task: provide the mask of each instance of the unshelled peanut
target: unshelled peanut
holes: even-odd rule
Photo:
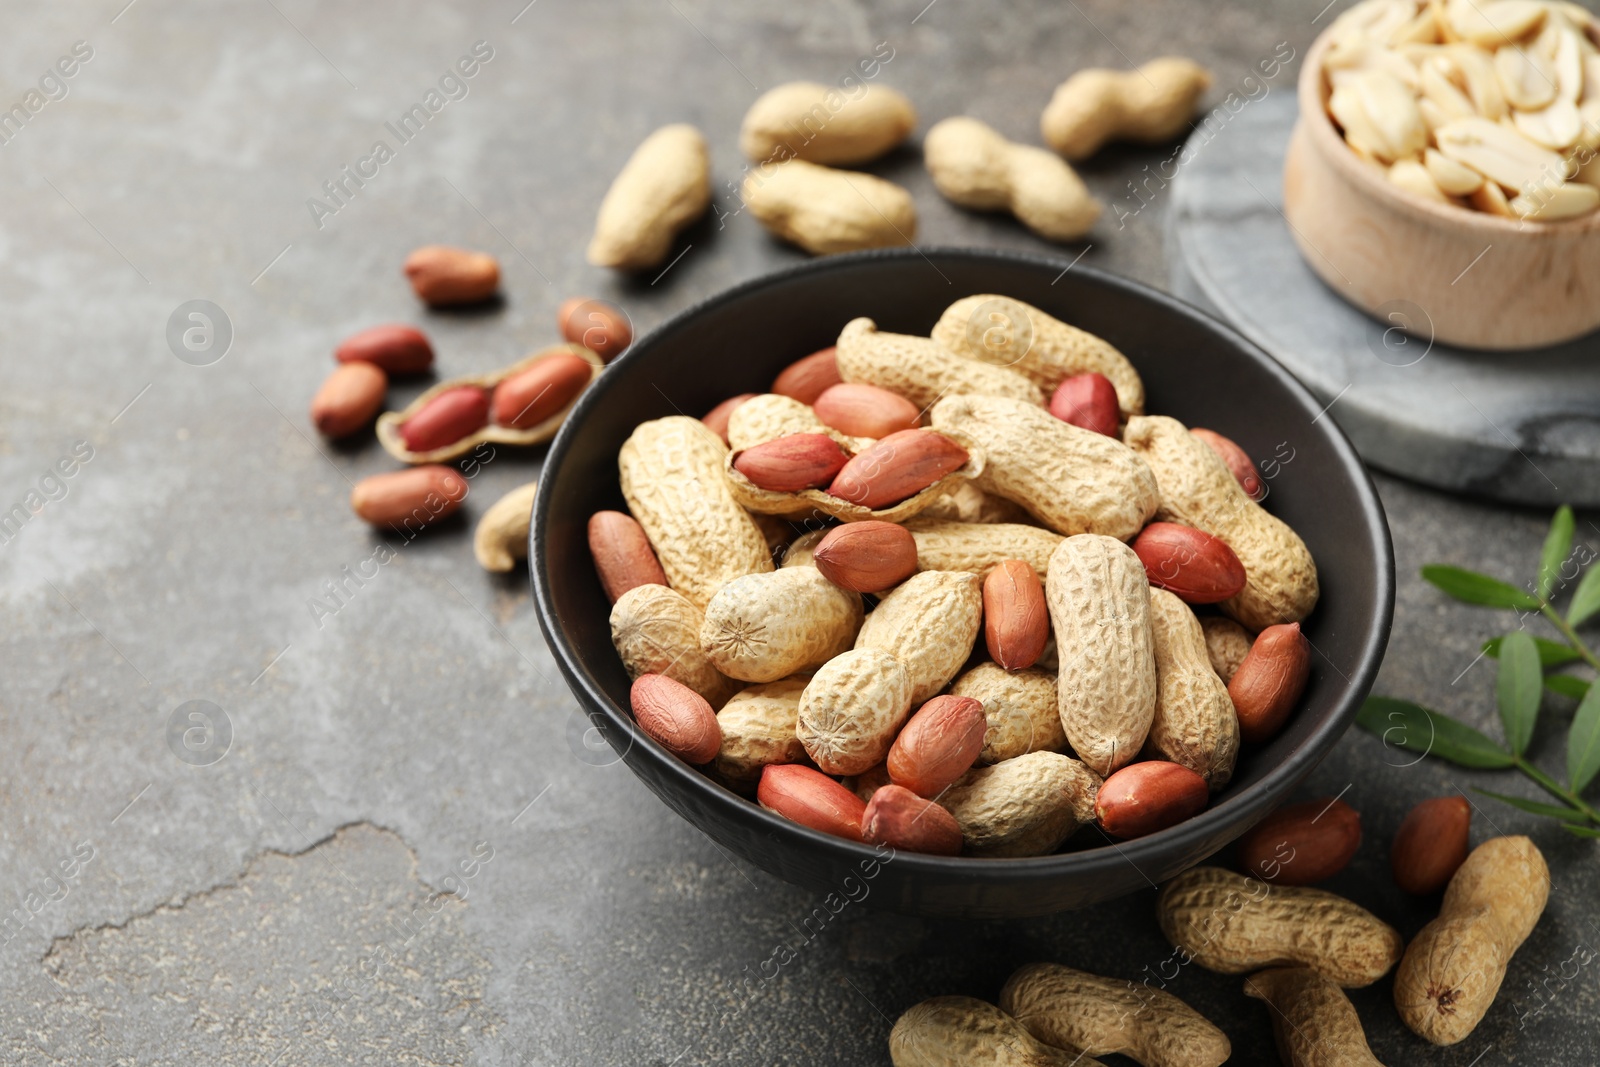
[[[813,82],[791,82],[774,87],[757,98],[745,115],[740,132],[740,150],[754,163],[797,158],[818,164],[845,165],[864,163],[875,159],[904,141],[916,126],[916,113],[908,98],[887,86],[852,81],[850,89]]]
[[[1150,615],[1157,680],[1157,695],[1155,711],[1146,742],[1147,752],[1182,765],[1200,775],[1214,792],[1222,789],[1231,779],[1240,744],[1240,726],[1229,692],[1210,664],[1201,625],[1187,605],[1168,590],[1153,588],[1150,593]]]
[[[474,555],[480,566],[491,572],[502,573],[511,571],[519,560],[527,558],[533,506],[537,491],[537,482],[529,482],[506,493],[483,514],[474,531]]]
[[[1086,534],[1065,538],[1051,559],[1047,581],[1047,598],[1060,661],[1059,711],[1064,733],[1081,760],[1103,777],[1134,760],[1144,744],[1155,713],[1158,681],[1150,616],[1150,591],[1142,565],[1129,547],[1113,537]]]
[[[1424,927],[1407,949],[1394,980],[1394,1001],[1404,1023],[1414,1032],[1436,1045],[1451,1045],[1468,1036],[1485,1016],[1500,989],[1511,957],[1533,931],[1548,901],[1550,882],[1548,866],[1538,848],[1525,836],[1493,837],[1474,850],[1450,880],[1437,918]]]
[[[755,781],[767,765],[802,763],[807,757],[795,732],[800,698],[809,676],[795,676],[770,683],[751,686],[735,694],[716,714],[722,740],[715,761],[715,769],[725,777],[736,782]]]
[[[871,647],[854,649],[834,657],[815,673],[802,695],[797,718],[797,734],[810,758],[827,774],[856,775],[883,761],[913,705],[913,684],[905,667],[890,653]]]
[[[1036,751],[989,766],[974,767],[939,798],[961,826],[967,852],[974,855],[999,856],[1033,856],[1051,853],[1080,826],[1094,820],[1094,801],[1101,779],[1080,761],[1055,752]]]
[[[984,746],[979,756],[980,763],[993,764],[1034,751],[1062,752],[1068,746],[1058,711],[1057,682],[1054,672],[1034,669],[1011,672],[992,662],[979,664],[958,677],[950,688],[953,695],[972,697],[982,703],[986,722]]]
[[[924,410],[946,395],[968,394],[1010,397],[1042,408],[1043,396],[1038,386],[1016,371],[964,358],[928,338],[880,331],[870,318],[856,318],[845,326],[838,337],[836,360],[839,372],[845,382],[864,382],[895,392]]]
[[[723,585],[706,605],[699,641],[711,663],[725,675],[750,682],[771,682],[824,663],[852,647],[863,619],[861,595],[833,584],[814,567],[794,567],[740,576]]]
[[[1026,563],[1042,576],[1047,574],[1050,558],[1063,539],[1062,535],[1031,525],[1019,523],[951,520],[926,518],[926,512],[904,523],[916,543],[918,567],[931,570],[964,571],[984,575],[1005,560],[1016,559]]]
[[[1094,68],[1079,71],[1057,88],[1041,118],[1040,129],[1045,142],[1069,160],[1085,159],[1109,141],[1122,140],[1146,143],[1166,142],[1187,131],[1198,101],[1211,84],[1211,75],[1193,60],[1171,56],[1154,59],[1131,71]]]
[[[967,359],[986,363],[1024,375],[1047,395],[1052,394],[1068,376],[1086,373],[1100,373],[1114,385],[1123,418],[1144,412],[1144,388],[1139,376],[1126,356],[1104,339],[1066,323],[1023,301],[994,294],[980,294],[957,300],[943,312],[930,335],[943,349]]]
[[[1053,963],[1035,963],[1021,967],[1006,980],[998,1004],[1038,1039],[1054,1047],[1079,1049],[1090,1055],[1123,1055],[1146,1067],[1218,1067],[1231,1056],[1231,1044],[1222,1031],[1177,997],[1161,989],[1128,981],[1103,977]]]
[[[938,694],[954,678],[971,653],[981,624],[982,604],[980,584],[976,576],[967,572],[921,571],[886,595],[862,624],[854,646],[858,650],[880,649],[902,664],[911,686],[911,702],[918,706]],[[937,627],[927,625],[930,619],[940,620]]]
[[[910,194],[899,186],[868,174],[833,169],[794,158],[785,162],[760,164],[748,173],[741,188],[744,204],[771,233],[816,255],[911,244],[917,232],[917,215]]]
[[[946,198],[961,206],[984,211],[1007,211],[1033,231],[1056,242],[1075,240],[1089,232],[1104,208],[1073,169],[1059,157],[1043,149],[1009,141],[990,126],[970,117],[954,117],[942,121],[929,130],[924,141],[924,159],[935,185]]]
[[[1244,994],[1267,1003],[1277,1045],[1285,1067],[1384,1067],[1371,1051],[1356,1010],[1343,990],[1332,980],[1307,967],[1272,968],[1245,979]]]
[[[671,586],[702,608],[723,584],[741,575],[772,570],[773,563],[764,536],[746,511],[734,499],[723,472],[726,450],[716,435],[697,420],[679,415],[642,423],[623,445],[619,457],[621,488],[630,510],[647,534]]]
[[[666,258],[679,231],[705,213],[711,199],[709,158],[705,139],[695,127],[679,123],[657,129],[640,144],[611,185],[600,206],[595,231],[586,255],[592,265],[628,271],[640,270],[657,266]]]
[[[1048,1045],[1032,1036],[1021,1023],[989,1003],[964,996],[943,996],[926,1000],[907,1010],[894,1024],[888,1042],[893,1067],[970,1067],[979,1063],[998,1067],[1105,1067],[1100,1061],[1083,1055],[1079,1050]]]
[[[1158,921],[1168,941],[1206,969],[1226,974],[1239,974],[1271,966],[1299,964],[1312,968],[1344,988],[1364,987],[1378,980],[1399,961],[1404,943],[1400,933],[1348,899],[1314,888],[1275,886],[1216,867],[1200,866],[1179,875],[1164,886],[1157,904]]]
[[[714,709],[721,707],[741,684],[721,674],[710,662],[699,644],[703,618],[701,610],[679,592],[659,584],[643,584],[625,591],[614,604],[609,621],[614,646],[632,679],[645,674],[662,674],[684,684],[701,694]]]

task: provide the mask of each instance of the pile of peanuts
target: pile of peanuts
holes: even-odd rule
[[[631,704],[638,726],[672,752],[784,817],[826,833],[915,852],[985,856],[1047,855],[1087,822],[1120,839],[1148,834],[1195,815],[1230,779],[1241,744],[1262,744],[1283,728],[1307,685],[1311,651],[1298,626],[1318,600],[1317,570],[1302,539],[1257,502],[1262,486],[1243,450],[1220,435],[1144,413],[1144,387],[1128,358],[1107,342],[1010,297],[977,294],[950,305],[927,338],[885,333],[864,317],[847,323],[833,347],[801,359],[779,375],[770,394],[732,397],[699,420],[677,415],[640,424],[619,452],[621,490],[630,511],[593,515],[588,537],[602,585],[613,602],[611,634],[633,681]]]
[[[1399,187],[1425,198],[1508,218],[1553,221],[1588,214],[1600,207],[1600,21],[1578,4],[1532,0],[1364,0],[1334,21],[1322,70],[1331,89],[1327,107],[1352,151],[1384,172]]]
[[[568,343],[541,350],[497,372],[437,382],[400,411],[381,414],[390,375],[415,376],[432,371],[434,348],[423,331],[403,323],[374,326],[348,337],[335,348],[336,367],[316,393],[310,405],[311,422],[328,438],[346,438],[376,423],[377,438],[387,452],[411,468],[365,478],[352,488],[351,507],[360,519],[410,535],[455,512],[468,496],[467,480],[447,462],[470,454],[482,444],[536,445],[552,438],[581,394],[608,363],[632,343],[632,327],[620,309],[596,300],[572,297],[557,310],[558,327]],[[499,288],[499,263],[488,254],[444,246],[426,246],[411,253],[403,269],[419,299],[432,308],[479,304],[494,298]],[[474,553],[485,570],[506,572],[525,556],[534,482],[507,493],[481,517],[475,533]]]
[[[1104,977],[1054,963],[1028,963],[1009,976],[994,1004],[969,996],[937,996],[912,1006],[899,1017],[888,1039],[895,1067],[946,1067],[987,1062],[1078,1067],[1100,1063],[1094,1056],[1120,1054],[1148,1067],[1220,1067],[1234,1052],[1224,1032],[1165,988],[1181,967],[1192,963],[1215,973],[1246,976],[1241,992],[1267,1004],[1280,1056],[1286,1067],[1379,1067],[1347,989],[1368,987],[1395,968],[1393,1003],[1404,1025],[1434,1045],[1453,1045],[1472,1033],[1494,1003],[1512,955],[1532,932],[1548,901],[1549,872],[1541,852],[1526,836],[1500,836],[1469,849],[1471,805],[1460,795],[1427,799],[1414,806],[1391,841],[1391,866],[1397,885],[1415,895],[1443,894],[1439,915],[1407,946],[1399,931],[1345,897],[1310,886],[1343,870],[1361,843],[1360,815],[1338,798],[1323,798],[1279,809],[1238,841],[1233,858],[1246,874],[1212,866],[1196,867],[1165,883],[1156,901],[1156,920],[1174,952],[1134,981]]]
[[[910,193],[900,185],[848,167],[871,163],[903,144],[917,125],[917,112],[903,93],[850,76],[838,87],[812,82],[790,82],[767,91],[752,104],[743,121],[738,144],[752,165],[745,168],[737,212],[719,212],[719,220],[748,209],[771,234],[814,254],[909,245],[917,233],[917,212]],[[1182,57],[1161,57],[1128,72],[1097,68],[1080,71],[1059,86],[1040,116],[1040,134],[1050,149],[1013,142],[975,117],[955,116],[936,123],[926,134],[923,159],[936,187],[951,202],[974,211],[1005,211],[1039,235],[1054,241],[1074,241],[1091,231],[1103,208],[1071,166],[1113,140],[1160,144],[1184,134],[1212,77],[1202,66]],[[658,266],[667,258],[677,234],[705,214],[712,201],[710,160],[705,136],[692,125],[676,124],[657,129],[637,148],[614,181],[600,207],[588,257],[592,264],[630,272]],[[863,59],[862,75],[872,78],[882,64]]]

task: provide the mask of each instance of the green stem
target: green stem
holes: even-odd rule
[[[1590,821],[1600,824],[1600,812],[1585,802],[1573,792],[1565,788],[1544,772],[1521,756],[1514,756],[1515,766],[1523,773],[1548,793],[1571,807],[1584,813]]]
[[[1554,609],[1548,600],[1540,600],[1540,611],[1563,636],[1575,651],[1593,668],[1600,672],[1600,658],[1584,644],[1574,629]]]

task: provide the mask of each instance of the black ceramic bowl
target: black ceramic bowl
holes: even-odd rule
[[[834,256],[746,283],[679,315],[637,343],[596,381],[558,434],[545,463],[532,526],[531,569],[539,621],[565,677],[597,728],[653,793],[721,845],[787,881],[861,898],[864,885],[873,906],[920,915],[983,918],[1035,915],[1081,907],[1150,886],[1203,861],[1279,805],[1346,731],[1378,670],[1391,622],[1394,577],[1391,544],[1381,505],[1356,453],[1312,395],[1271,359],[1232,330],[1159,292],[1056,259],[974,250],[894,251]],[[1228,434],[1261,463],[1271,492],[1266,506],[1302,534],[1318,563],[1323,596],[1303,629],[1316,650],[1305,703],[1277,739],[1244,752],[1231,783],[1203,813],[1174,828],[1114,846],[1096,827],[1083,827],[1060,854],[1026,859],[945,858],[901,853],[884,863],[878,851],[790,823],[729,791],[674,757],[635,727],[629,711],[629,680],[609,640],[609,609],[586,546],[586,521],[593,511],[624,507],[618,485],[617,452],[638,422],[679,413],[698,416],[732,394],[765,391],[781,367],[832,342],[848,319],[869,315],[885,330],[926,335],[947,304],[976,292],[1010,295],[1109,340],[1131,359],[1147,385],[1147,410]]]

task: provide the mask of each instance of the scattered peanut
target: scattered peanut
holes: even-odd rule
[[[352,509],[358,517],[371,524],[413,531],[420,530],[454,512],[466,498],[470,487],[455,469],[438,465],[429,465],[367,477],[354,486],[350,497]]]
[[[1244,994],[1267,1003],[1280,1054],[1286,1067],[1384,1067],[1371,1052],[1355,1008],[1338,984],[1307,967],[1272,968],[1245,979]]]
[[[569,343],[578,344],[594,352],[608,363],[631,344],[633,333],[631,322],[620,308],[604,301],[574,296],[563,302],[557,313],[558,326],[563,336]]]
[[[489,422],[490,394],[484,389],[474,386],[449,387],[434,395],[398,424],[397,430],[407,452],[422,454],[443,448],[477,431]],[[583,381],[587,381],[587,365],[585,365]]]
[[[1033,1037],[1018,1021],[988,1003],[964,996],[944,996],[926,1000],[907,1010],[894,1024],[888,1041],[893,1067],[968,1067],[979,1063],[1002,1067],[1105,1067],[1100,1061],[1084,1056],[1078,1051],[1048,1045]]]
[[[1400,959],[1404,942],[1399,932],[1347,899],[1313,888],[1275,886],[1216,867],[1200,866],[1181,874],[1166,884],[1157,902],[1158,921],[1166,938],[1201,966],[1223,974],[1239,974],[1265,967],[1298,964],[1310,967],[1346,989],[1368,986],[1388,972]]]
[[[1147,62],[1132,72],[1097,68],[1080,71],[1058,87],[1042,115],[1040,130],[1045,141],[1068,160],[1083,160],[1112,139],[1161,144],[1188,130],[1199,99],[1211,85],[1211,76],[1202,66],[1182,57],[1163,57]]]
[[[1054,1047],[1080,1049],[1088,1055],[1124,1055],[1146,1067],[1218,1067],[1231,1056],[1231,1045],[1224,1033],[1177,997],[1163,990],[1125,980],[1106,978],[1053,963],[1035,963],[1019,968],[1006,980],[998,1004],[1038,1039]]]
[[[419,330],[410,326],[393,324],[371,327],[350,336],[340,343],[334,355],[340,363],[359,362],[370,363],[389,374],[409,374],[422,373],[431,367],[435,356],[428,338]]]
[[[1405,892],[1420,895],[1432,894],[1444,888],[1468,856],[1472,808],[1464,795],[1431,798],[1420,802],[1412,808],[1397,831],[1391,846],[1391,867],[1395,882]]]
[[[1408,947],[1394,979],[1394,1003],[1408,1028],[1436,1045],[1452,1045],[1470,1034],[1487,1013],[1499,990],[1512,955],[1528,937],[1541,916],[1548,899],[1550,881],[1548,868],[1539,849],[1524,835],[1492,838],[1475,849],[1452,877],[1444,895],[1439,917],[1425,926]]]
[[[330,374],[313,398],[310,407],[311,420],[319,432],[330,437],[343,437],[363,428],[370,423],[382,408],[387,387],[387,376],[379,366],[372,362],[352,361],[343,363]]]
[[[493,296],[499,287],[500,271],[497,260],[488,254],[444,246],[433,245],[415,249],[404,262],[404,271],[418,297],[430,306],[449,306],[482,302]]]
[[[641,585],[667,586],[666,578],[643,529],[629,514],[613,511],[600,511],[592,516],[587,527],[588,542],[601,583],[609,600],[614,604],[628,591]]]
[[[640,144],[613,182],[600,205],[595,232],[586,256],[592,265],[628,271],[641,270],[659,265],[667,256],[678,233],[705,212],[711,201],[709,156],[704,138],[692,125],[674,124],[657,129]]]
[[[1277,885],[1304,886],[1323,881],[1342,871],[1355,855],[1362,838],[1360,814],[1340,799],[1323,797],[1312,801],[1285,806],[1270,814],[1236,842],[1238,864],[1251,876]]]
[[[974,118],[958,117],[943,120],[928,131],[924,143],[925,162],[936,187],[946,198],[963,207],[986,211],[1008,211],[1031,230],[1050,240],[1072,241],[1088,233],[1104,209],[1073,169],[1059,157],[1043,149],[1009,141],[992,128]]]
[[[906,96],[885,86],[856,84],[850,89],[811,82],[791,82],[777,86],[758,97],[744,117],[740,133],[740,150],[754,163],[797,158],[818,164],[841,165],[864,163],[877,158],[905,140],[916,125],[916,113]]]
[[[916,234],[917,218],[910,194],[899,186],[867,174],[838,170],[795,159],[783,162],[763,164],[751,170],[743,183],[742,198],[753,215],[774,234],[816,255],[910,244]]]
[[[517,561],[527,557],[533,505],[538,482],[529,482],[508,492],[486,510],[476,526],[474,534],[474,555],[481,567],[491,572],[502,573],[512,571]]]
[[[1187,604],[1211,604],[1234,597],[1244,587],[1246,579],[1244,567],[1226,543],[1202,531],[1172,523],[1155,522],[1147,525],[1133,542],[1132,547],[1143,563],[1152,586],[1173,593]]]
[[[572,352],[558,352],[505,379],[494,387],[492,398],[493,419],[496,424],[516,429],[529,429],[540,425],[570,405],[594,377],[594,366],[586,359]],[[412,444],[413,451],[422,451]]]

